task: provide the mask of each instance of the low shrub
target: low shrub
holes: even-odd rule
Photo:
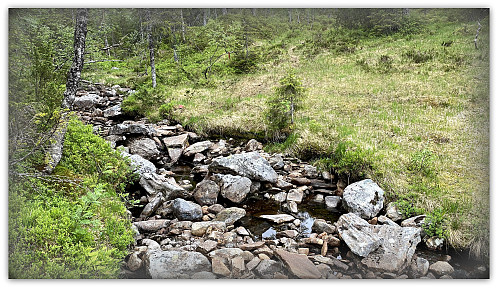
[[[103,139],[92,133],[92,127],[73,119],[68,126],[63,157],[51,176],[12,176],[9,183],[9,278],[34,279],[47,278],[51,279],[106,278],[118,278],[121,262],[128,253],[128,247],[133,241],[133,231],[122,199],[126,198],[122,193],[127,182],[132,175],[128,163]]]

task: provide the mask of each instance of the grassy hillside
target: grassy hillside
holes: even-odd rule
[[[267,140],[265,149],[311,159],[324,169],[332,169],[350,182],[365,177],[372,177],[387,191],[388,201],[398,201],[408,215],[414,211],[444,215],[446,236],[450,245],[459,248],[468,247],[475,255],[487,256],[489,236],[489,21],[483,19],[477,49],[473,45],[477,27],[476,21],[462,21],[442,16],[442,11],[433,11],[423,16],[423,23],[416,33],[395,33],[389,36],[373,36],[363,31],[337,28],[333,20],[325,18],[314,27],[292,26],[266,38],[254,36],[248,50],[257,55],[254,67],[243,73],[234,73],[236,58],[221,57],[206,80],[200,71],[207,63],[197,59],[208,59],[214,52],[185,52],[182,64],[174,64],[172,48],[163,46],[158,49],[156,60],[159,86],[155,89],[148,88],[149,76],[137,76],[137,67],[143,65],[138,56],[123,62],[103,63],[87,69],[83,78],[106,83],[133,86],[139,90],[138,96],[124,105],[132,113],[143,114],[156,121],[166,116],[206,135],[234,136],[270,140],[265,114],[268,99],[272,97],[280,79],[291,70],[300,78],[305,89],[305,95],[286,140],[279,143]],[[202,30],[192,27],[190,32],[201,38]]]

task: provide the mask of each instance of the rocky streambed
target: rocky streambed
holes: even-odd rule
[[[144,119],[136,121],[128,119],[122,115],[120,106],[122,99],[134,91],[119,86],[107,87],[96,84],[85,87],[78,92],[74,106],[83,121],[94,125],[94,130],[130,159],[134,170],[139,174],[139,181],[128,187],[129,195],[140,204],[129,207],[136,240],[123,264],[121,276],[125,278],[179,278],[200,279],[233,278],[249,279],[258,278],[272,279],[365,278],[489,278],[489,266],[475,262],[467,265],[470,260],[455,254],[449,255],[441,251],[429,251],[425,247],[440,248],[439,239],[426,239],[421,227],[424,215],[403,220],[395,207],[384,202],[384,190],[369,178],[355,183],[346,183],[331,173],[318,171],[315,167],[298,159],[264,152],[262,144],[255,140],[241,141],[230,139],[203,139],[196,134],[166,120],[153,124]]]

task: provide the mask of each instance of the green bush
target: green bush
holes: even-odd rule
[[[427,215],[422,226],[424,231],[428,237],[435,237],[443,239],[447,239],[448,233],[447,234],[448,228],[448,221],[445,213],[442,208],[437,208]]]
[[[92,133],[92,127],[73,119],[67,127],[63,157],[51,176],[35,177],[12,177],[9,182],[9,278],[117,278],[120,268],[120,264],[128,252],[128,247],[133,241],[133,233],[122,198],[125,186],[131,175],[128,162],[112,149],[105,140]]]

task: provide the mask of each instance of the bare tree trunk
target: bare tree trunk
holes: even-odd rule
[[[292,12],[290,8],[288,10],[289,19],[289,23],[293,22],[292,21]]]
[[[480,19],[479,21],[478,19],[477,24],[478,22],[478,27],[474,41],[475,47],[477,50],[478,48],[477,42],[479,33],[481,29]]]
[[[53,137],[53,141],[47,152],[45,162],[46,164],[43,170],[44,173],[51,174],[60,161],[62,157],[64,139],[69,121],[70,115],[69,111],[72,107],[81,76],[81,72],[83,68],[84,60],[86,35],[87,33],[88,9],[83,8],[77,10],[74,38],[74,55],[73,62],[67,76],[66,87],[61,105],[64,110],[62,114]]]
[[[206,26],[207,24],[207,20],[209,8],[205,8],[203,11],[203,26]]]
[[[225,15],[228,13],[227,10],[227,8],[222,8],[222,14]]]
[[[154,89],[156,86],[156,75],[155,66],[154,51],[154,47],[152,35],[151,20],[151,14],[150,9],[147,9],[146,15],[147,19],[147,32],[148,44],[150,59],[152,85]]]
[[[300,15],[299,10],[296,11],[297,15],[297,23],[300,24]]]
[[[182,37],[184,43],[185,41],[185,24],[183,14],[183,9],[180,9],[181,26],[182,30]]]
[[[256,8],[252,8],[252,15],[255,16],[256,16]]]

